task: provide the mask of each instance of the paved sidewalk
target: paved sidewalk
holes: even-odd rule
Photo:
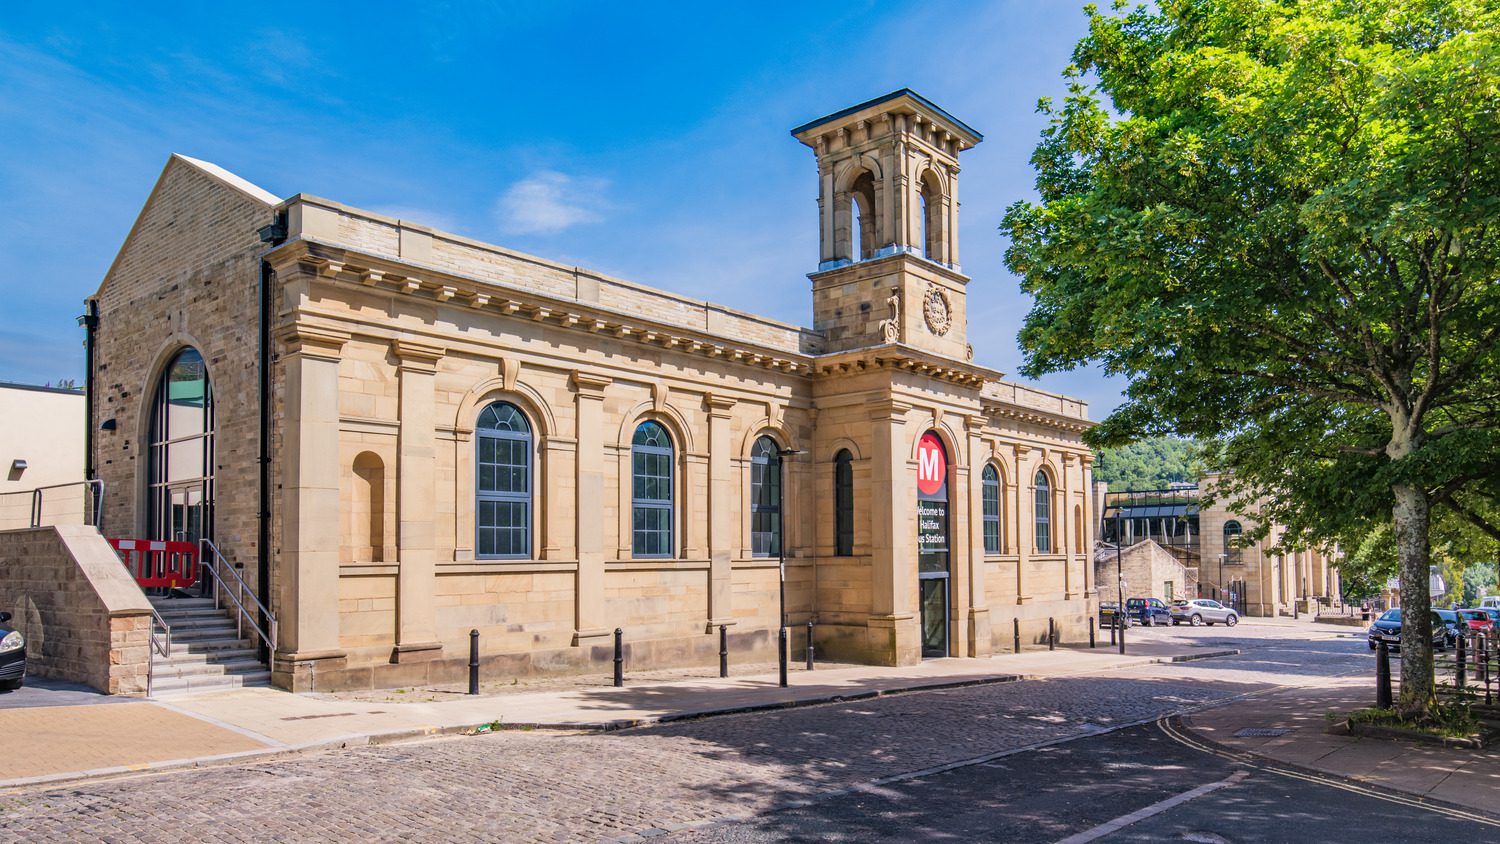
[[[432,735],[522,727],[574,730],[605,730],[722,713],[789,707],[918,690],[1036,678],[1083,675],[1134,666],[1237,653],[1236,649],[1137,639],[1124,657],[1109,649],[1063,648],[997,656],[986,660],[944,659],[898,668],[863,666],[792,672],[787,689],[779,688],[775,674],[632,683],[628,674],[626,687],[590,686],[409,703],[352,699],[328,695],[294,694],[271,689],[246,689],[166,700],[0,709],[0,736],[4,736],[5,758],[0,788],[74,780],[130,772],[192,766],[275,754],[387,742]]]
[[[1310,686],[1246,697],[1226,705],[1186,715],[1180,720],[1192,733],[1232,752],[1248,753],[1280,763],[1495,814],[1500,812],[1500,750],[1492,748],[1478,751],[1442,747],[1407,741],[1337,735],[1326,732],[1330,722],[1329,713],[1344,713],[1374,705],[1373,681],[1368,674],[1328,678]],[[1244,728],[1282,729],[1288,732],[1279,736],[1236,736]]]

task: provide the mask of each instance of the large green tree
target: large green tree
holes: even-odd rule
[[[1065,99],[1041,104],[1051,119],[1033,156],[1040,201],[1016,203],[1007,213],[1008,263],[1035,299],[1021,335],[1029,376],[1097,362],[1130,380],[1125,402],[1093,432],[1094,442],[1109,445],[1164,431],[1219,440],[1217,460],[1234,473],[1233,496],[1291,527],[1289,542],[1331,542],[1353,524],[1389,519],[1396,536],[1404,605],[1428,606],[1429,516],[1434,503],[1458,506],[1500,462],[1500,355],[1500,117],[1500,0],[1160,0],[1149,7],[1087,8],[1090,32],[1075,48]],[[1423,716],[1434,699],[1427,613],[1409,614],[1399,707],[1409,716]]]
[[[1102,449],[1096,457],[1094,480],[1108,483],[1111,491],[1166,489],[1172,483],[1197,483],[1202,470],[1199,458],[1201,449],[1195,441],[1171,436],[1157,436],[1117,447]]]

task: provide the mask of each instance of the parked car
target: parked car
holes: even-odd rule
[[[1375,650],[1379,642],[1384,641],[1390,649],[1399,651],[1402,638],[1402,608],[1394,608],[1387,611],[1370,626],[1368,633],[1368,645],[1371,650]],[[1447,627],[1437,611],[1432,611],[1432,645],[1435,650],[1445,650],[1449,641]]]
[[[1482,632],[1487,631],[1493,627],[1494,620],[1484,609],[1457,609],[1456,613],[1469,630]]]
[[[1101,602],[1099,606],[1099,623],[1101,628],[1108,628],[1113,626],[1115,622],[1115,615],[1118,610],[1118,603],[1111,601],[1109,602]]]
[[[1126,602],[1126,614],[1130,621],[1145,626],[1170,626],[1172,622],[1171,612],[1165,602],[1158,598],[1128,598]]]
[[[0,690],[14,690],[20,688],[24,681],[25,669],[25,641],[23,635],[9,625],[12,615],[8,612],[0,611]]]
[[[1457,610],[1445,609],[1434,609],[1435,613],[1440,617],[1447,632],[1445,643],[1447,647],[1454,647],[1460,633],[1467,630],[1467,625],[1460,617]]]
[[[1193,626],[1210,625],[1223,622],[1226,626],[1235,626],[1239,620],[1238,614],[1232,609],[1210,599],[1193,599],[1174,603],[1170,609],[1170,614],[1173,625],[1187,623]]]

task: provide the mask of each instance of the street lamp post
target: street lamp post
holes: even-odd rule
[[[802,449],[778,448],[777,479],[777,488],[778,496],[776,541],[779,559],[779,612],[778,647],[779,685],[786,688],[788,684],[788,642],[787,637],[786,584],[784,529],[785,524],[784,511],[785,488],[786,480],[784,469],[786,457],[803,453]]]
[[[1129,618],[1125,614],[1124,595],[1124,583],[1122,569],[1122,547],[1123,539],[1122,526],[1123,506],[1117,510],[1116,519],[1116,534],[1117,584],[1117,606],[1116,617],[1119,630],[1118,643],[1118,651],[1121,655],[1125,654],[1125,632],[1129,625]]]

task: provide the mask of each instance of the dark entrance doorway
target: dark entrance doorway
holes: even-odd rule
[[[948,461],[945,449],[935,433],[929,432],[923,435],[918,445],[917,497],[919,601],[922,657],[945,657],[949,655],[950,548],[949,543]]]

